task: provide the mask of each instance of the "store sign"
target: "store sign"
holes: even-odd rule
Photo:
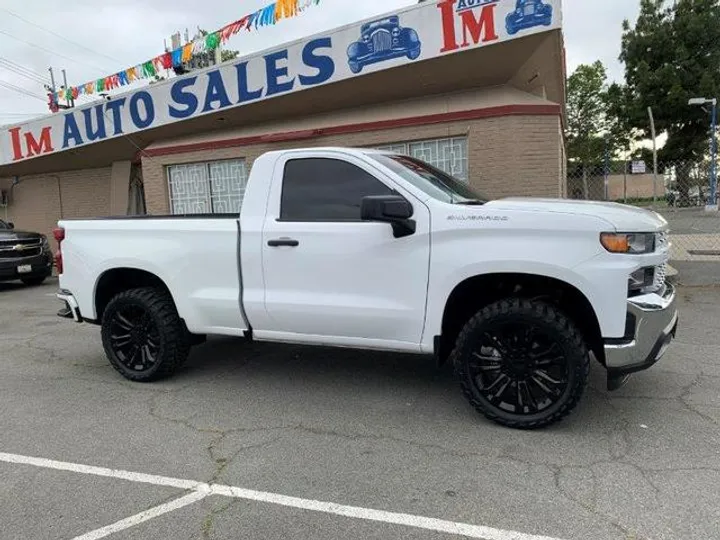
[[[240,106],[390,68],[505,41],[530,34],[561,27],[560,0],[440,0],[420,4],[401,11],[343,28],[323,36],[315,36],[213,68],[165,81],[137,90],[112,96],[107,100],[4,129],[0,134],[0,165],[11,163],[86,145],[234,107]]]

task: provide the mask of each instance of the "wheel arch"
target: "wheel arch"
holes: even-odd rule
[[[162,278],[152,272],[143,269],[131,267],[119,267],[106,270],[99,276],[94,289],[93,303],[95,310],[95,322],[101,322],[105,309],[112,298],[116,295],[131,289],[146,287],[150,287],[162,290],[171,299],[176,310],[179,309],[170,289]]]
[[[562,279],[539,274],[508,272],[474,275],[457,284],[450,293],[444,305],[439,335],[435,337],[435,353],[441,362],[446,361],[463,326],[472,316],[485,306],[505,298],[514,297],[545,300],[554,305],[569,317],[575,323],[582,334],[589,348],[600,362],[604,364],[604,351],[600,323],[596,312],[587,296],[576,286]]]

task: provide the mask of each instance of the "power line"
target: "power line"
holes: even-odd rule
[[[8,82],[0,80],[0,87],[3,87],[7,89],[29,97],[34,97],[32,98],[38,99],[44,102],[47,102],[47,99],[24,88],[20,87]]]
[[[9,72],[22,77],[26,78],[31,81],[37,84],[46,84],[46,81],[40,79],[34,76],[25,73],[21,71],[16,70],[1,63],[0,64],[0,68],[4,68]]]
[[[32,69],[17,63],[7,58],[0,56],[0,65],[2,65],[13,71],[26,74],[28,77],[32,77],[38,80],[43,82],[47,82],[49,78],[47,74],[44,75]]]
[[[90,48],[67,38],[48,28],[44,27],[25,18],[5,8],[0,8],[0,10],[4,11],[14,17],[32,26],[36,27],[49,33],[75,46],[115,62],[122,63],[122,61]]]
[[[12,64],[4,62],[0,56],[0,68],[3,68],[10,72],[22,77],[26,78],[37,84],[47,85],[49,81],[48,79],[45,79],[31,71],[27,70],[20,69]]]
[[[107,70],[85,62],[81,62],[77,60],[63,55],[57,52],[14,36],[0,29],[0,34],[2,34],[25,44],[69,61],[74,63],[78,65],[85,65],[91,67],[96,70],[105,73]]]

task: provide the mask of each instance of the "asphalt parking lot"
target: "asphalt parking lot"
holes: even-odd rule
[[[479,538],[492,540],[587,539],[720,539],[720,287],[681,288],[681,324],[678,339],[661,363],[612,395],[605,391],[602,369],[593,369],[591,388],[575,414],[558,426],[538,432],[519,432],[495,426],[477,415],[463,399],[448,369],[437,370],[430,358],[255,344],[217,338],[196,349],[186,367],[172,380],[152,385],[130,384],[113,371],[103,356],[97,328],[57,319],[54,281],[36,288],[0,283],[0,521],[3,540],[73,539],[196,539]]]

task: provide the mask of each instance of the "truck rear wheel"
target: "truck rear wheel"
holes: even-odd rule
[[[172,301],[166,292],[153,288],[140,288],[123,292],[111,299],[103,314],[102,321],[102,341],[107,356],[112,366],[127,379],[137,382],[152,382],[172,375],[186,359],[189,353],[189,345],[182,322]]]
[[[544,427],[560,421],[576,407],[586,387],[589,373],[589,352],[580,332],[568,318],[552,306],[544,302],[522,299],[508,299],[487,306],[470,319],[459,335],[451,359],[465,396],[476,409],[490,420],[508,427],[520,429],[532,429]]]

